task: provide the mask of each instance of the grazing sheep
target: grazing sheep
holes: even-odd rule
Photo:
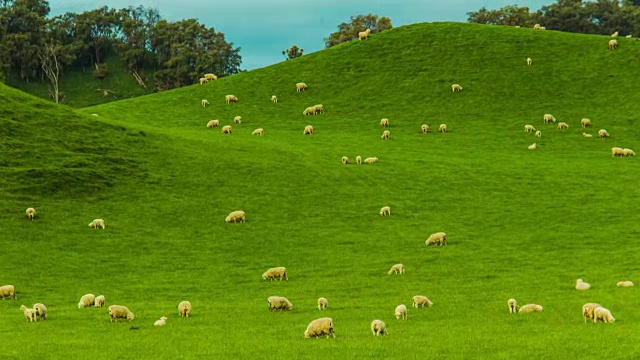
[[[531,58],[527,58],[526,61],[527,66],[531,66],[532,64],[532,60]]]
[[[609,133],[604,129],[600,129],[598,132],[598,136],[601,138],[609,137]]]
[[[582,135],[587,138],[592,138],[593,136],[592,134],[584,133],[583,131]]]
[[[519,308],[518,313],[524,313],[539,312],[543,310],[543,308],[541,305],[533,304],[526,304]]]
[[[553,115],[549,114],[544,114],[543,116],[543,120],[545,124],[552,122],[555,123],[556,121],[555,117]]]
[[[609,310],[605,308],[600,306],[601,307],[596,307],[593,311],[593,322],[595,323],[599,321],[597,320],[601,320],[606,323],[611,323],[615,322],[616,319],[614,318]]]
[[[273,103],[277,103],[278,101],[277,97],[276,95],[272,95],[271,100]]]
[[[516,313],[518,309],[517,308],[517,301],[514,299],[512,298],[508,300],[508,303],[509,313]]]
[[[624,156],[624,149],[619,147],[612,147],[611,149],[612,157],[620,156]]]
[[[356,164],[360,165],[361,163],[362,165],[362,158],[359,154],[357,157],[356,155]]]
[[[315,337],[317,338],[320,336],[326,335],[328,339],[331,334],[335,339],[335,331],[332,318],[320,318],[310,322],[307,328],[304,333],[304,337],[307,338]]]
[[[238,221],[245,222],[245,212],[241,210],[231,212],[225,219],[225,222],[229,223],[232,222],[236,223]]]
[[[432,244],[435,244],[440,246],[445,245],[447,244],[446,233],[442,232],[438,232],[430,235],[428,239],[425,242],[426,246],[428,246]]]
[[[458,84],[452,84],[451,87],[453,92],[457,92],[462,91],[462,87]]]
[[[204,99],[202,100],[201,101],[201,105],[202,107],[206,107],[208,104],[209,106],[209,104],[208,100]]]
[[[407,309],[406,305],[403,304],[396,306],[394,316],[395,314],[396,319],[400,319],[407,320]]]
[[[396,264],[392,266],[388,272],[389,275],[394,274],[404,274],[405,271],[404,266],[403,264]]]
[[[81,297],[81,298],[78,304],[78,308],[89,307],[90,307],[94,306],[95,302],[95,298],[96,298],[94,294],[86,294]]]
[[[601,307],[601,305],[596,303],[585,303],[582,308],[582,312],[585,324],[587,321],[587,319],[592,320],[594,320],[594,312],[595,308],[600,307]]]
[[[443,133],[446,133],[447,131],[447,125],[445,124],[440,124],[439,127],[439,131]]]
[[[110,320],[111,322],[116,321],[117,323],[118,319],[124,319],[130,321],[134,320],[134,315],[126,306],[116,305],[112,305],[108,308]]]
[[[260,136],[264,135],[264,132],[263,128],[257,128],[259,129],[255,129],[251,134],[252,135],[260,135]]]
[[[624,37],[628,38],[633,38],[633,35],[631,34],[629,34]]]
[[[279,296],[270,296],[269,298],[268,296],[269,311],[278,310],[292,311],[293,306],[289,300],[287,298]]]
[[[539,30],[541,28],[540,24],[538,24],[536,23],[533,27],[534,30]]]
[[[313,106],[309,107],[308,107],[303,111],[303,115],[305,116],[310,115],[314,115],[315,113],[315,107]]]
[[[308,87],[306,83],[298,83],[297,82],[296,87],[297,92],[301,92],[306,90]]]
[[[541,130],[540,132],[539,130],[535,132],[535,137],[540,138],[541,138]]]
[[[619,33],[620,32],[616,31],[611,35],[611,37],[616,38],[618,37]]]
[[[381,216],[390,216],[390,208],[389,206],[385,206],[381,208],[379,214]]]
[[[208,128],[217,127],[219,126],[219,120],[210,120],[207,124],[207,126]]]
[[[343,156],[341,159],[342,164],[349,164],[349,162],[350,162],[348,157],[347,156]]]
[[[556,128],[559,129],[566,129],[570,126],[565,122],[560,122],[558,123]]]
[[[34,219],[36,215],[36,210],[33,208],[31,207],[26,209],[26,215],[28,219],[34,220]]]
[[[538,30],[546,30],[546,27],[542,26],[540,26]]]
[[[208,80],[217,80],[217,76],[211,73],[207,73],[209,74],[205,74],[204,77]]]
[[[226,104],[228,104],[238,102],[238,98],[236,96],[232,95],[226,95],[225,98]]]
[[[591,285],[585,282],[581,279],[577,279],[576,282],[575,289],[578,290],[587,290],[591,288]]]
[[[368,163],[369,164],[374,163],[378,161],[378,158],[376,157],[369,157],[364,160],[364,163]]]
[[[165,326],[166,324],[167,317],[162,316],[158,321],[157,319],[154,323],[154,326]]]
[[[530,150],[534,150],[537,149],[537,143],[534,143],[528,146],[529,151]]]
[[[103,307],[105,304],[105,297],[104,295],[100,295],[96,297],[95,298],[94,303],[94,307]]]
[[[188,301],[181,301],[178,306],[178,310],[180,317],[189,317],[190,314],[192,310],[192,306],[190,302]]]
[[[314,111],[314,115],[324,113],[324,108],[322,104],[318,104],[313,106]]]
[[[591,127],[592,124],[591,123],[590,119],[586,118],[582,118],[580,123],[582,128]]]
[[[634,285],[635,284],[631,281],[621,281],[616,284],[617,287],[633,287]]]
[[[372,320],[371,326],[371,330],[373,334],[373,336],[385,335],[389,334],[387,332],[385,323],[381,320]]]
[[[358,33],[358,35],[360,40],[364,40],[368,38],[371,30],[368,27],[365,31],[361,32]]]
[[[223,126],[221,131],[222,131],[223,134],[232,134],[232,126],[230,125],[227,125]]]
[[[33,310],[35,311],[36,315],[39,320],[43,320],[47,319],[47,309],[45,305],[40,303],[37,303],[33,305]]]
[[[209,81],[205,78],[199,78],[199,82],[201,86],[202,85],[208,82]]]
[[[525,134],[526,133],[536,131],[535,127],[533,125],[527,124],[524,127]]]
[[[264,280],[268,279],[272,280],[277,278],[281,281],[283,279],[288,280],[287,272],[285,267],[275,267],[269,269],[261,275]]]
[[[623,150],[624,156],[634,156],[636,155],[634,151],[633,150],[628,148],[624,148]]]
[[[415,308],[424,307],[430,308],[433,304],[427,297],[420,295],[415,295],[417,296],[413,296],[412,300],[413,300],[412,306]]]
[[[103,219],[94,219],[90,224],[89,222],[88,227],[98,229],[100,228],[105,229],[105,223]]]
[[[31,308],[27,308],[25,305],[21,305],[20,310],[23,311],[25,319],[30,322],[35,322],[37,321],[37,317],[36,312],[35,310]]]
[[[609,41],[608,47],[610,50],[615,49],[618,47],[618,43],[617,40],[613,39]]]
[[[15,287],[12,285],[3,285],[5,286],[0,286],[0,298],[4,299],[6,297],[16,300],[16,296]]]
[[[421,130],[423,134],[425,134],[429,132],[429,126],[426,124],[422,124],[421,126]]]
[[[326,298],[322,297],[320,297],[317,302],[318,311],[319,310],[321,311],[326,309],[328,305],[328,301]]]
[[[313,130],[314,131],[312,126],[310,125],[306,125],[308,126],[305,126],[303,134],[305,135],[309,135],[313,134]]]
[[[241,120],[242,120],[241,116],[235,116],[234,119],[234,123],[237,124],[241,124]]]
[[[381,136],[381,139],[388,140],[390,139],[390,131],[386,130],[385,130]]]
[[[390,119],[384,118],[380,120],[380,126],[383,127],[388,127],[389,125],[389,120]]]

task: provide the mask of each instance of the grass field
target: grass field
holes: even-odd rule
[[[640,165],[635,157],[611,158],[611,146],[640,149],[637,117],[640,42],[621,38],[619,50],[607,51],[608,37],[456,23],[426,23],[397,28],[276,65],[193,86],[79,110],[56,106],[1,86],[0,101],[12,105],[0,108],[0,214],[0,284],[16,285],[18,301],[0,300],[0,359],[61,358],[179,358],[272,359],[353,358],[630,359],[640,357],[640,314],[637,288],[615,288],[618,280],[640,281],[638,204]],[[107,305],[127,305],[136,316],[132,323],[110,323],[106,308],[77,309],[76,304],[84,293],[105,294]],[[583,324],[581,305],[595,301],[610,309],[617,320],[614,324]],[[303,333],[310,320],[326,316],[334,318],[336,339],[304,339]],[[18,306],[46,303],[51,319],[33,324],[24,320]],[[541,313],[509,315],[506,302],[510,298],[545,306]],[[294,305],[292,312],[268,312],[266,298],[272,295],[286,296]],[[588,134],[605,127],[611,135],[608,139],[584,138],[579,123],[586,116],[595,124]],[[243,120],[228,137],[205,125],[212,118],[229,125],[237,114]],[[287,266],[289,281],[261,281],[261,273],[273,266]],[[437,230],[447,232],[447,247],[425,247],[424,240]],[[373,318],[386,321],[389,336],[372,338],[369,326]],[[341,165],[340,157],[378,156],[376,164]],[[435,302],[430,309],[411,309],[411,298],[420,293]],[[191,300],[194,316],[180,320],[176,307],[181,300]],[[247,223],[225,224],[227,213],[240,209],[247,212]],[[571,125],[566,131],[542,123],[545,112]],[[420,134],[422,124],[447,124],[450,132]],[[381,141],[380,118],[390,118],[391,141]],[[408,321],[395,320],[393,310],[401,302],[409,306]],[[303,117],[306,106],[323,103],[325,114]],[[404,263],[407,273],[390,277],[386,271],[395,263]],[[105,231],[86,227],[93,218],[105,218]],[[39,211],[35,222],[24,219],[24,210],[31,205]],[[543,131],[540,140],[522,130],[527,123]],[[594,286],[581,293],[573,288],[578,277]],[[316,299],[322,295],[330,300],[327,311],[316,310]],[[153,321],[164,315],[169,317],[165,328],[153,328]],[[307,82],[309,90],[296,94],[295,82]],[[379,217],[378,210],[389,204],[392,216]],[[238,104],[225,105],[226,94],[237,95]],[[301,134],[306,124],[315,126],[312,137]],[[460,83],[465,90],[452,94],[450,84]],[[263,137],[249,135],[257,127],[266,129]],[[212,106],[200,108],[200,99],[208,99]],[[271,94],[279,96],[279,104],[270,103]],[[539,149],[526,150],[535,141]]]

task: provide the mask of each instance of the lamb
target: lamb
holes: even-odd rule
[[[407,320],[407,309],[406,305],[403,304],[396,306],[394,316],[395,314],[396,319],[400,319]]]
[[[614,318],[609,310],[605,308],[600,306],[601,307],[596,307],[593,311],[593,319],[594,323],[598,322],[598,320],[601,320],[606,323],[611,323],[615,322],[616,319]]]
[[[365,31],[361,32],[358,33],[358,35],[360,40],[364,40],[368,38],[371,30],[368,27]]]
[[[404,266],[404,265],[399,263],[392,266],[388,272],[389,275],[394,274],[404,274],[405,271]]]
[[[328,339],[331,334],[335,339],[335,331],[332,318],[320,318],[310,322],[307,328],[304,333],[304,337],[307,338],[315,337],[317,338],[320,336],[326,335]]]
[[[255,129],[251,134],[252,135],[260,135],[260,136],[264,135],[264,129],[262,128],[257,128],[259,129]]]
[[[270,296],[269,298],[268,296],[269,311],[278,310],[291,311],[293,307],[291,303],[287,298],[279,296]]]
[[[209,106],[209,104],[208,100],[204,99],[202,100],[201,101],[201,105],[202,107],[206,107],[208,104]]]
[[[598,136],[601,138],[609,137],[609,133],[604,129],[600,129],[598,132]]]
[[[413,296],[412,301],[413,301],[412,305],[414,308],[425,307],[429,308],[434,305],[433,304],[427,297],[420,295],[415,295],[417,296]]]
[[[233,103],[238,102],[238,98],[236,96],[232,95],[226,95],[225,98],[226,104],[229,104],[233,102]]]
[[[154,326],[165,326],[166,324],[167,317],[162,316],[158,321],[157,319],[154,323]]]
[[[34,304],[32,309],[35,311],[36,315],[39,320],[43,320],[47,319],[47,309],[45,305],[40,303],[35,303],[37,304]]]
[[[390,131],[386,130],[385,130],[381,136],[381,139],[388,140],[390,139]]]
[[[543,310],[543,308],[541,305],[533,304],[526,304],[519,308],[518,313],[524,313],[539,312]]]
[[[326,298],[322,297],[320,297],[317,302],[318,310],[320,310],[321,311],[326,309],[328,305],[328,301]]]
[[[575,289],[578,290],[587,290],[591,288],[591,285],[585,282],[581,279],[577,279],[576,282]]]
[[[89,222],[88,227],[98,229],[100,228],[105,229],[105,223],[103,219],[94,219],[90,224]]]
[[[525,133],[532,132],[532,131],[536,131],[535,127],[533,125],[527,124],[524,127],[524,129]]]
[[[541,138],[541,130],[540,132],[539,130],[535,132],[535,137],[540,138]]]
[[[528,146],[529,151],[530,150],[534,150],[537,149],[537,143],[534,143]]]
[[[422,124],[421,126],[421,130],[423,134],[425,134],[429,132],[429,126],[426,124]]]
[[[359,154],[357,157],[356,155],[356,164],[360,165],[361,163],[362,165],[362,158]]]
[[[217,76],[211,73],[207,73],[209,74],[205,74],[204,77],[208,80],[217,80]]]
[[[383,127],[388,127],[389,125],[389,120],[390,119],[384,118],[380,120],[380,126]]]
[[[317,114],[324,113],[324,108],[322,104],[318,104],[313,106],[314,112],[314,114]]]
[[[199,78],[199,82],[201,86],[202,85],[208,82],[209,81],[205,78]]]
[[[34,208],[30,207],[26,209],[26,215],[30,220],[34,220],[34,219],[36,215],[36,210]]]
[[[618,43],[617,40],[613,39],[609,41],[608,47],[610,50],[615,49],[618,47]]]
[[[309,135],[313,134],[313,130],[314,131],[312,126],[310,125],[306,125],[308,126],[305,126],[303,134],[305,135]]]
[[[508,303],[509,313],[516,313],[517,311],[517,301],[514,299],[512,298],[508,300]]]
[[[21,305],[20,310],[23,311],[25,319],[30,322],[35,322],[37,321],[37,317],[36,310],[32,309],[33,308],[28,308],[24,305]]]
[[[277,103],[278,101],[277,97],[276,95],[272,95],[271,100],[273,103]]]
[[[378,158],[376,157],[369,157],[365,159],[364,162],[365,163],[371,164],[377,162]]]
[[[306,83],[298,83],[297,82],[296,87],[297,92],[301,92],[306,90],[308,87]]]
[[[582,135],[587,138],[592,138],[593,136],[592,134],[584,133],[583,131]]]
[[[178,310],[180,317],[189,317],[190,314],[192,310],[192,306],[190,302],[188,301],[181,301],[178,306]]]
[[[534,30],[539,30],[541,28],[540,24],[538,24],[536,23],[533,27]]]
[[[310,115],[315,115],[315,107],[313,106],[309,106],[311,107],[307,107],[303,112],[304,117],[305,116]]]
[[[453,92],[457,92],[462,91],[462,87],[458,84],[452,84],[451,87]]]
[[[234,123],[237,124],[241,124],[241,118],[242,120],[241,116],[235,116],[234,119]]]
[[[582,118],[580,123],[582,128],[591,127],[592,124],[591,123],[590,119],[586,118]]]
[[[594,312],[595,308],[601,307],[601,305],[596,303],[585,303],[582,308],[582,312],[585,324],[587,322],[587,318],[590,320],[594,320]]]
[[[125,319],[129,321],[135,320],[134,319],[134,315],[126,306],[116,305],[112,305],[108,308],[110,320],[111,322],[116,321],[117,323],[118,319]]]
[[[390,216],[390,208],[389,206],[385,206],[381,208],[379,214],[381,216]]]
[[[238,221],[245,222],[245,212],[241,210],[231,212],[225,219],[225,222],[229,223],[232,222],[236,223]]]
[[[94,306],[95,304],[95,295],[90,293],[82,296],[78,304],[78,308],[89,307]]]
[[[634,156],[636,155],[634,151],[633,150],[628,148],[624,148],[623,150],[624,156]]]
[[[349,164],[349,162],[350,162],[348,157],[347,156],[343,156],[341,159],[342,164]]]
[[[447,125],[445,124],[440,124],[439,129],[440,132],[445,133],[447,132]]]
[[[624,149],[619,147],[612,147],[611,149],[612,157],[620,156],[624,156]]]
[[[438,232],[430,235],[428,239],[425,242],[426,246],[428,246],[432,244],[435,244],[440,246],[445,245],[447,244],[446,233],[442,232]]]
[[[628,38],[633,38],[633,35],[631,34],[629,34],[624,37]]]
[[[0,286],[0,298],[4,299],[6,297],[16,300],[16,296],[15,287],[12,285],[3,285],[5,286]]]
[[[611,35],[611,37],[616,38],[618,37],[619,33],[620,32],[616,31]]]
[[[532,64],[532,60],[531,58],[527,58],[526,61],[527,66],[531,66]]]
[[[565,122],[560,122],[558,123],[556,128],[559,129],[566,129],[570,126]]]
[[[207,126],[208,128],[217,127],[219,126],[219,120],[210,120],[207,124]]]
[[[231,125],[227,125],[223,126],[221,131],[222,131],[223,134],[232,134],[232,129]]]
[[[100,295],[96,297],[95,296],[94,303],[94,307],[104,307],[105,303],[105,297],[104,295]]]
[[[546,27],[542,26],[540,26],[538,30],[546,30]]]
[[[371,326],[371,330],[373,334],[373,336],[385,335],[389,334],[387,332],[385,323],[381,320],[372,320]]]
[[[556,121],[555,117],[553,115],[549,114],[544,114],[543,116],[543,120],[545,124],[552,122],[555,123]]]
[[[287,272],[285,267],[275,267],[269,269],[261,275],[264,280],[269,279],[273,280],[274,279],[279,278],[280,282],[283,278],[286,280],[288,280]]]
[[[633,287],[634,285],[635,284],[631,281],[621,281],[616,284],[617,287]]]

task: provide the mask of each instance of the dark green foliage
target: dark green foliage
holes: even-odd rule
[[[330,34],[328,38],[325,39],[325,46],[329,47],[358,38],[358,33],[367,29],[371,29],[371,33],[375,33],[392,28],[391,19],[387,17],[378,17],[377,15],[370,14],[366,15],[351,16],[349,23],[342,23],[338,25],[338,31]]]

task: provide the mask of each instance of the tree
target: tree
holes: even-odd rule
[[[531,13],[528,7],[519,7],[515,5],[510,5],[497,10],[488,10],[484,7],[476,12],[467,12],[468,17],[467,21],[477,23],[498,25],[521,26],[529,27],[536,23],[537,13]]]
[[[20,77],[27,81],[31,78],[36,76],[39,68],[38,57],[38,50],[41,45],[46,22],[45,18],[50,11],[47,1],[43,0],[16,0],[14,1],[5,1],[3,9],[3,24],[5,34],[2,39],[4,63],[12,68],[18,69],[20,73]]]
[[[329,35],[329,37],[324,39],[326,48],[345,42],[350,41],[358,37],[358,33],[367,29],[371,29],[371,33],[375,33],[392,28],[391,20],[387,17],[378,17],[377,15],[369,14],[367,15],[350,16],[350,23],[342,23],[338,25],[338,31],[335,32]]]
[[[296,47],[298,46],[294,44],[293,44],[291,48],[282,51],[282,53],[285,57],[286,60],[292,59],[303,56],[304,49]]]
[[[59,77],[64,67],[72,63],[75,58],[76,48],[77,44],[69,40],[66,32],[68,23],[64,17],[57,17],[47,21],[46,35],[43,38],[43,43],[38,52],[38,57],[44,75],[48,78],[51,84],[51,88],[50,93],[57,104],[61,101],[61,93],[59,87]]]

